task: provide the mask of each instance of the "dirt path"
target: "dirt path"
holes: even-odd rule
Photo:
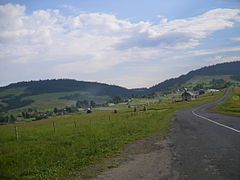
[[[172,163],[174,159],[174,155],[172,153],[170,146],[171,146],[168,139],[162,139],[154,135],[154,136],[143,139],[129,145],[124,149],[120,159],[119,164],[117,168],[112,168],[100,174],[96,177],[91,180],[136,180],[140,179],[149,180],[169,179],[173,180],[178,179],[178,173],[174,171],[173,172]]]

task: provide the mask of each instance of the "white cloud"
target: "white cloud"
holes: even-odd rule
[[[83,11],[82,11],[77,8],[76,8],[73,6],[66,4],[61,4],[63,5],[59,5],[58,7],[65,10],[70,11],[68,12],[76,14],[83,13],[85,12]]]
[[[188,54],[192,56],[197,56],[208,55],[221,53],[230,52],[240,52],[240,46],[236,46],[238,47],[231,47],[218,49],[204,50],[200,50],[190,51]]]
[[[128,48],[133,46],[136,47],[155,47],[157,46],[162,48],[179,49],[191,48],[199,44],[199,40],[206,37],[211,33],[215,31],[223,29],[227,27],[232,27],[235,21],[240,21],[240,10],[236,9],[214,9],[202,15],[196,17],[184,19],[180,19],[169,21],[165,18],[161,20],[159,24],[155,25],[150,25],[146,28],[141,31],[136,33],[132,36],[124,41],[120,46],[122,49],[123,47]]]
[[[233,37],[235,38],[231,38],[231,40],[236,41],[240,41],[240,37]]]
[[[216,56],[209,58],[205,61],[211,64],[215,64],[227,62],[231,62],[240,61],[240,56]]]
[[[201,39],[206,37],[212,32],[233,26],[235,21],[240,21],[240,10],[236,9],[215,9],[196,17],[184,19],[179,19],[170,21],[165,18],[161,20],[159,24],[153,24],[150,22],[145,22],[133,23],[127,20],[118,19],[115,15],[100,13],[88,13],[84,12],[71,16],[65,16],[61,15],[60,11],[51,9],[34,11],[31,15],[25,13],[26,7],[19,5],[8,4],[0,6],[0,62],[6,61],[24,63],[32,61],[45,62],[57,62],[55,67],[53,67],[54,72],[59,73],[77,72],[82,73],[92,73],[105,70],[120,63],[132,61],[141,61],[164,57],[169,51],[173,51],[177,49],[186,49],[194,47],[198,45]],[[203,52],[194,52],[197,54],[212,54],[207,51]],[[74,8],[65,5],[64,8]]]
[[[240,52],[240,46],[236,46],[234,47],[230,47],[215,49],[207,49],[209,50],[202,49],[190,51],[185,52],[180,55],[171,56],[171,59],[174,60],[187,58],[192,57],[202,56],[218,54],[233,52]]]

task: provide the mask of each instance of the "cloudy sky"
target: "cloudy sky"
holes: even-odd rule
[[[119,1],[107,0],[18,0],[0,0],[0,86],[19,81],[59,78],[70,78],[79,80],[105,82],[109,84],[116,84],[129,88],[148,87],[170,78],[186,73],[191,70],[205,66],[220,63],[240,60],[240,0],[203,0],[199,1],[193,0],[123,0]]]

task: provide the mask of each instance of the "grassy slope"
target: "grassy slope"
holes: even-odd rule
[[[197,84],[201,84],[201,83],[205,84],[205,87],[209,87],[208,86],[207,84],[208,84],[214,79],[223,79],[223,80],[235,83],[239,83],[239,81],[232,80],[230,77],[230,75],[218,75],[214,76],[196,76],[192,78],[183,85],[190,87],[194,87]]]
[[[189,80],[188,82],[191,83],[196,83],[194,84],[199,83],[204,83],[212,81],[212,79],[222,79],[226,81],[237,82],[239,81],[232,80],[230,77],[230,75],[217,75],[215,76],[196,76]]]
[[[4,96],[10,95],[14,95],[17,96],[22,94],[22,92],[23,94],[26,88],[14,88],[12,89],[8,89],[0,92],[0,98]]]
[[[139,111],[133,114],[133,109],[122,109],[115,115],[111,111],[103,112],[96,112],[92,114],[75,114],[57,117],[45,120],[28,123],[19,123],[0,126],[0,141],[1,145],[0,150],[0,179],[53,179],[61,177],[66,177],[70,173],[81,169],[95,162],[113,155],[117,153],[119,149],[126,144],[150,134],[160,129],[164,130],[162,136],[166,135],[170,120],[174,112],[178,109],[185,108],[215,99],[219,95],[203,95],[195,101],[178,103],[164,102],[148,106],[148,111]],[[20,139],[16,142],[14,134],[14,127],[16,124],[18,127]],[[53,125],[55,121],[56,132],[54,132]]]
[[[5,90],[0,92],[0,104],[4,106],[7,106],[7,104],[1,101],[1,97],[11,95],[16,95],[16,96],[20,95],[24,92],[25,88],[13,88],[15,89],[11,89]]]
[[[215,108],[216,111],[220,113],[222,113],[236,115],[240,116],[240,87],[235,87],[232,92],[231,96],[217,106]]]
[[[54,107],[60,108],[64,108],[65,106],[69,106],[75,104],[76,102],[76,101],[64,99],[58,99],[61,97],[68,96],[74,94],[88,94],[85,92],[78,91],[75,91],[71,92],[67,92],[51,93],[47,93],[39,95],[29,96],[22,99],[29,99],[34,100],[34,103],[31,104],[27,106],[14,110],[15,111],[20,111],[23,109],[25,109],[30,107],[32,108],[36,108],[41,111],[52,110],[53,110]]]
[[[75,94],[79,94],[84,95],[84,94],[88,95],[88,98],[90,98],[94,100],[104,102],[110,99],[108,96],[89,96],[87,92],[77,91],[73,91],[71,92],[49,93],[39,95],[29,96],[22,98],[22,100],[34,100],[34,103],[31,104],[23,107],[11,110],[10,113],[16,114],[28,108],[36,108],[41,111],[53,110],[54,107],[61,108],[63,108],[67,106],[75,105],[76,101],[72,100],[62,99],[58,99],[61,97],[67,96]],[[20,95],[24,93],[25,88],[16,88],[14,89],[10,89],[0,92],[0,104],[1,104],[5,106],[8,104],[6,104],[1,101],[1,97],[9,95],[16,95],[14,96]]]

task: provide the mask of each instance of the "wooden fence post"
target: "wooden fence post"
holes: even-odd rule
[[[19,139],[18,132],[18,128],[19,127],[15,126],[15,136],[17,141]]]
[[[53,120],[53,127],[55,133],[55,124]]]

